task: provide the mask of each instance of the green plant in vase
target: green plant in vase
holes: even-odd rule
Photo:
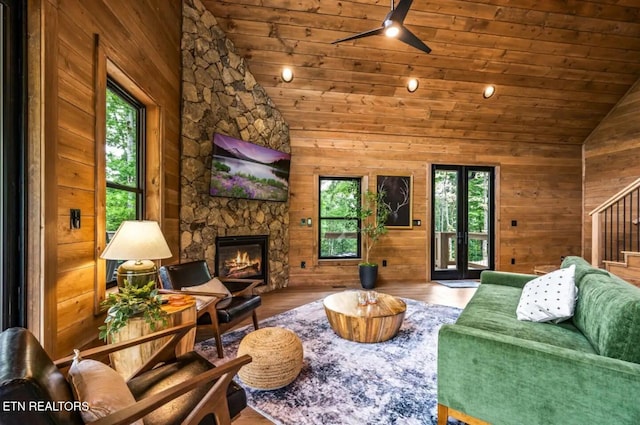
[[[374,192],[367,189],[360,205],[356,210],[356,215],[360,222],[359,232],[361,233],[364,251],[364,261],[359,264],[359,272],[361,284],[365,289],[372,289],[375,285],[378,267],[377,263],[370,261],[370,253],[372,249],[381,237],[388,232],[385,223],[390,213],[390,209],[384,202],[385,191]]]
[[[141,287],[134,286],[125,279],[124,284],[119,290],[119,292],[109,294],[101,305],[108,307],[107,314],[103,325],[99,327],[99,338],[106,341],[121,329],[126,326],[131,318],[138,317],[142,317],[146,323],[148,323],[151,330],[155,331],[157,323],[161,323],[164,327],[167,322],[167,314],[162,308],[162,299],[153,281]]]

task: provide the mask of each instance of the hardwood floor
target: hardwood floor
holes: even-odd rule
[[[477,290],[473,288],[454,289],[435,283],[425,283],[413,284],[388,284],[377,286],[377,291],[401,297],[424,301],[431,303],[463,308]],[[267,293],[262,295],[262,305],[257,312],[260,320],[300,306],[325,297],[330,294],[348,289],[358,289],[354,287],[341,286],[337,287],[319,287],[299,287],[287,288]],[[269,425],[273,423],[249,407],[248,406],[232,424],[237,425]],[[198,336],[199,340],[211,337],[199,332]],[[250,321],[238,325],[243,326]]]

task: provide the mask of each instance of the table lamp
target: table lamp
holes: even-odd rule
[[[117,268],[117,279],[118,287],[123,287],[125,280],[137,287],[143,286],[152,281],[156,282],[157,271],[156,265],[152,260],[167,258],[172,256],[171,252],[158,223],[154,221],[123,221],[101,255],[101,258],[109,260],[127,260]]]

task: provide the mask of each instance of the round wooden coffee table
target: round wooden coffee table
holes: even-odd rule
[[[324,301],[324,307],[329,323],[338,336],[351,341],[367,343],[374,343],[389,340],[396,335],[402,324],[406,310],[406,303],[399,298],[378,292],[377,303],[364,306],[358,304],[358,291],[345,291],[327,296]]]

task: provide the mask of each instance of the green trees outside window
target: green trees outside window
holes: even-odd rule
[[[361,178],[327,177],[320,177],[320,194],[319,199],[320,208],[319,225],[320,229],[319,236],[319,259],[356,258],[361,258],[360,246],[359,221],[356,217],[357,207],[360,203],[361,193]]]
[[[143,105],[109,79],[106,94],[106,207],[106,221],[107,243],[123,221],[143,219],[144,181],[144,123],[145,111]],[[107,282],[111,282],[116,265],[112,262],[108,262],[107,271]]]

